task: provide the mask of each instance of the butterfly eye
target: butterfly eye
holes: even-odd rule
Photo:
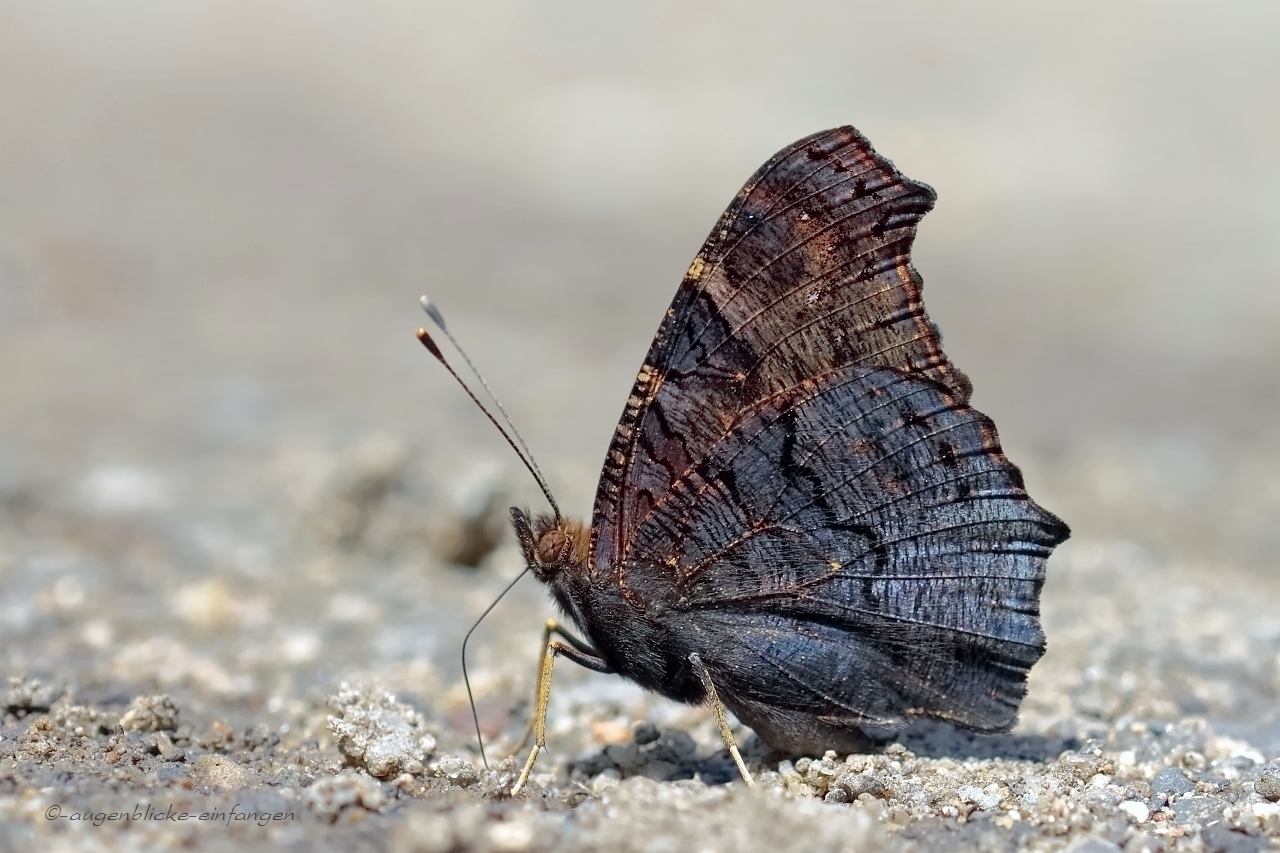
[[[539,561],[543,564],[554,564],[561,559],[569,542],[569,538],[561,531],[557,529],[553,529],[542,536],[537,543],[536,554]]]

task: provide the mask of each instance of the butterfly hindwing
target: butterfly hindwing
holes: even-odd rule
[[[1017,469],[1002,455],[991,422],[938,384],[886,369],[844,368],[809,380],[742,413],[741,418],[639,523],[625,577],[645,597],[688,612],[687,623],[728,639],[702,655],[731,681],[726,690],[759,701],[781,691],[769,704],[807,710],[847,724],[898,725],[914,714],[948,718],[974,729],[1006,729],[1025,690],[1025,673],[1044,651],[1037,604],[1047,555],[1066,536],[1066,526],[1029,500]],[[789,625],[785,632],[770,628],[771,620]]]

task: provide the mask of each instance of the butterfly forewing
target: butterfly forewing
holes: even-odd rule
[[[909,252],[918,220],[932,207],[935,196],[930,187],[907,180],[854,129],[846,127],[809,137],[783,150],[757,172],[729,207],[692,264],[656,336],[620,422],[605,463],[593,517],[594,570],[613,573],[622,566],[639,521],[727,429],[741,409],[821,373],[844,366],[887,366],[940,382],[962,400],[968,397],[969,382],[942,354],[938,332],[926,316]]]

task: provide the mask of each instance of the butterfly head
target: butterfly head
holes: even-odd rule
[[[585,572],[590,544],[590,535],[587,526],[581,520],[561,517],[545,513],[531,517],[526,511],[512,507],[511,512],[512,522],[528,566],[540,580],[547,582],[566,571],[577,573]]]

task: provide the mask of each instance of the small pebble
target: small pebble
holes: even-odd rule
[[[392,779],[402,773],[419,774],[436,746],[436,739],[427,729],[424,717],[410,706],[400,702],[386,688],[343,683],[338,693],[327,701],[332,712],[328,717],[328,727],[338,740],[338,747],[353,765],[363,768],[379,779]]]
[[[464,788],[472,785],[479,781],[482,775],[480,769],[476,767],[474,763],[467,759],[456,755],[445,755],[430,765],[429,770],[435,777],[447,779],[450,783]]]
[[[127,731],[149,732],[170,731],[176,730],[178,726],[179,710],[177,703],[165,693],[151,696],[140,696],[134,698],[120,720],[120,726]]]
[[[367,775],[351,769],[346,769],[333,776],[322,777],[304,791],[303,798],[305,803],[319,815],[333,819],[346,808],[358,808],[373,812],[381,811],[389,802],[379,783]]]
[[[959,788],[957,793],[962,801],[971,803],[984,811],[989,811],[999,806],[1000,798],[998,793],[986,791],[973,785],[967,785]]]
[[[1135,823],[1140,824],[1146,822],[1150,816],[1150,810],[1146,804],[1140,801],[1132,800],[1120,803],[1118,807],[1123,812]]]
[[[1151,784],[1152,793],[1169,794],[1181,794],[1194,790],[1194,785],[1178,767],[1167,767],[1156,775]]]

